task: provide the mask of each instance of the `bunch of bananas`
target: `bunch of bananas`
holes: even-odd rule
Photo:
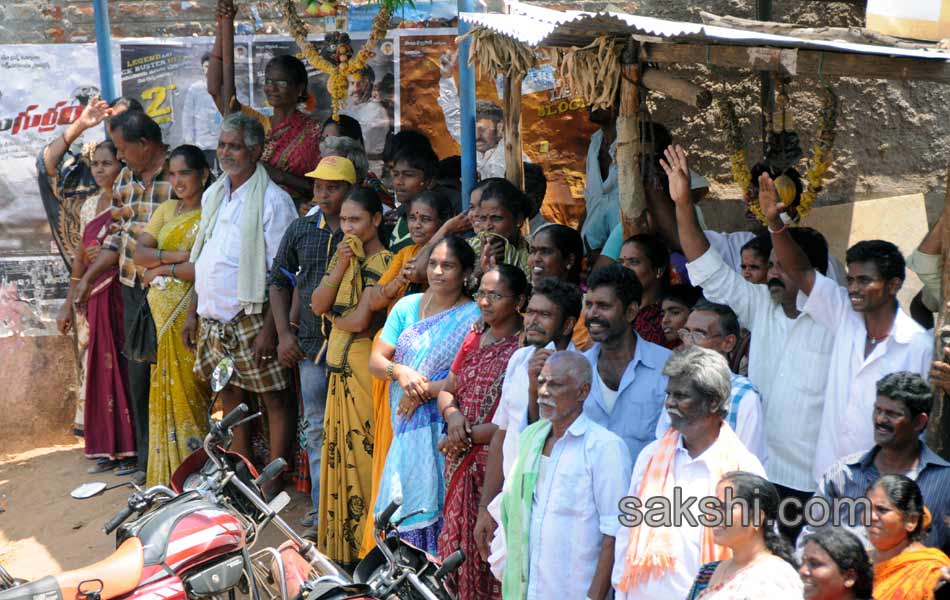
[[[554,48],[549,50],[548,55],[562,81],[568,88],[573,96],[582,98],[594,108],[608,108],[614,105],[621,76],[620,56],[624,44],[623,40],[618,40],[602,35],[589,45],[582,48],[573,47],[568,49]]]

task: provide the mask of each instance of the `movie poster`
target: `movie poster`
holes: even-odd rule
[[[206,75],[213,38],[172,38],[160,40],[124,40],[120,42],[122,94],[139,100],[148,115],[161,126],[165,143],[171,148],[185,143],[199,146],[211,154],[215,148],[222,118],[207,90]],[[239,102],[248,102],[250,86],[250,41],[238,35],[235,40],[235,86]]]
[[[94,44],[52,44],[48,45],[16,45],[0,47],[0,71],[3,75],[0,85],[0,256],[56,253],[37,184],[36,160],[43,147],[63,132],[68,125],[78,118],[87,99],[99,93],[99,76],[96,49]],[[103,132],[97,129],[86,134],[81,142],[102,139]]]
[[[563,96],[559,91],[552,65],[543,64],[527,74],[522,87],[522,140],[524,152],[531,161],[542,166],[547,180],[547,191],[541,213],[550,221],[577,226],[584,213],[584,162],[590,137],[595,129],[587,119],[586,104],[581,100]],[[439,103],[442,60],[450,58],[455,51],[455,32],[418,32],[408,30],[401,32],[399,50],[400,93],[399,98],[400,128],[418,129],[430,137],[437,153],[442,157],[460,154],[456,133],[450,131]],[[492,101],[501,106],[501,83],[483,78],[477,81],[476,98]]]
[[[387,134],[392,131],[398,122],[394,97],[396,70],[394,62],[396,43],[393,38],[383,38],[374,50],[374,56],[366,63],[365,76],[360,78],[351,78],[348,97],[341,113],[357,119],[361,124],[367,153],[371,161],[378,158],[382,153]],[[264,39],[258,37],[252,44],[253,81],[251,106],[260,112],[271,113],[263,92],[266,63],[275,56],[282,54],[294,54],[306,63],[310,77],[311,109],[314,116],[322,121],[332,116],[332,101],[327,86],[329,76],[315,69],[307,63],[295,42],[284,38]],[[327,47],[323,36],[315,36],[310,39],[313,46],[319,53],[332,54],[334,49]],[[353,53],[359,52],[369,35],[356,33],[352,36],[351,45]]]

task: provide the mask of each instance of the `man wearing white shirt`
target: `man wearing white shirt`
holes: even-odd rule
[[[728,363],[719,353],[696,346],[672,353],[663,370],[667,378],[665,409],[670,415],[672,427],[662,439],[654,441],[641,452],[633,469],[628,496],[621,503],[622,525],[617,531],[612,579],[616,600],[680,599],[686,596],[701,565],[724,557],[722,548],[712,543],[712,531],[699,522],[701,499],[715,495],[716,486],[725,473],[738,470],[764,476],[764,468],[724,422],[731,388]],[[679,507],[693,516],[692,520],[684,515],[669,527],[654,528],[646,522],[631,520],[630,507],[643,513],[643,506],[649,499],[661,497],[673,504],[674,498],[669,497],[670,490],[681,490],[683,500],[695,499],[689,509]],[[635,500],[641,503],[639,508],[630,506]],[[669,519],[681,511],[674,510]]]
[[[841,287],[813,269],[783,223],[781,215],[785,208],[779,201],[774,184],[766,174],[760,179],[760,205],[768,220],[776,255],[788,274],[808,297],[802,310],[834,333],[834,341],[813,473],[816,481],[838,460],[872,446],[874,442],[873,426],[866,416],[872,412],[876,398],[876,382],[886,375],[898,371],[909,371],[926,376],[929,371],[933,348],[932,336],[900,309],[896,296],[905,279],[905,261],[898,248],[891,243],[881,240],[861,241],[847,250],[848,288]]]
[[[506,555],[502,581],[504,599],[544,600],[558,598],[603,600],[609,593],[616,534],[620,527],[618,506],[629,481],[631,462],[626,446],[620,438],[590,420],[583,412],[584,399],[591,386],[592,370],[582,354],[568,351],[554,353],[546,361],[539,376],[537,401],[540,407],[540,420],[524,430],[521,446],[502,494],[502,520]]]
[[[504,133],[504,114],[501,107],[489,100],[477,100],[475,108],[476,138],[476,169],[481,180],[497,177],[504,178],[506,169]],[[446,52],[440,59],[441,76],[440,74],[438,104],[442,109],[447,129],[454,140],[459,143],[461,138],[461,115],[459,94],[454,78],[454,70],[457,60],[457,53]],[[523,154],[523,161],[530,162],[527,155]]]
[[[289,373],[276,359],[276,331],[267,301],[266,288],[267,275],[286,229],[298,216],[290,196],[272,181],[259,163],[265,137],[263,128],[257,120],[235,112],[222,122],[217,153],[224,177],[206,190],[202,199],[203,214],[192,255],[195,266],[195,299],[189,311],[183,332],[186,343],[195,350],[195,373],[207,380],[218,362],[228,355],[234,360],[235,373],[221,395],[225,413],[246,401],[249,393],[261,395],[269,415],[271,459],[288,456],[292,438],[293,414],[284,400],[283,393],[289,382]],[[249,457],[251,435],[247,426],[235,428],[233,450]]]
[[[679,331],[684,345],[695,345],[718,352],[728,359],[729,354],[737,343],[740,329],[736,314],[726,305],[700,301],[689,315],[685,328]],[[726,422],[747,448],[751,452],[766,466],[768,451],[766,445],[760,393],[748,378],[730,372],[731,380],[731,391]],[[665,411],[658,422],[656,438],[660,439],[670,427],[669,415]]]
[[[728,305],[737,314],[740,324],[751,332],[748,377],[762,394],[766,440],[769,456],[767,473],[783,498],[795,497],[804,503],[815,490],[814,468],[815,452],[834,333],[797,308],[798,287],[786,273],[773,250],[766,285],[755,285],[747,281],[712,247],[694,216],[686,176],[688,169],[685,152],[679,146],[669,151],[663,164],[670,178],[671,194],[676,204],[678,235],[685,255],[690,279],[694,285],[701,286],[706,299]],[[812,266],[819,270],[828,264],[827,244],[819,233],[805,228],[791,229],[791,235],[803,248]],[[783,533],[794,539],[799,528],[782,528]]]
[[[538,418],[537,395],[537,377],[546,359],[556,351],[575,350],[571,340],[575,324],[580,315],[582,294],[576,285],[553,278],[545,278],[535,286],[524,315],[525,347],[516,351],[509,360],[502,386],[500,402],[492,421],[498,427],[489,447],[481,504],[475,530],[475,536],[484,559],[488,560],[491,548],[497,547],[490,542],[500,521],[500,494],[505,476],[509,473],[518,451],[518,439],[522,430]]]
[[[366,154],[371,161],[380,160],[384,149],[387,135],[392,125],[385,107],[379,102],[372,99],[373,86],[375,79],[375,73],[370,65],[365,65],[362,69],[350,76],[348,91],[348,102],[345,108],[339,112],[357,120],[361,125]]]

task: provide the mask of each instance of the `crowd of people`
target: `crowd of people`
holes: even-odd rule
[[[239,104],[233,94],[233,13],[221,10],[219,36],[209,57],[207,89],[223,117],[214,162],[197,146],[165,147],[160,128],[134,99],[91,100],[80,118],[42,151],[40,177],[61,204],[81,204],[81,243],[69,251],[72,282],[57,323],[64,334],[75,328],[84,350],[83,401],[78,415],[92,472],[144,473],[149,484],[164,483],[207,431],[212,369],[226,357],[236,369],[219,399],[225,412],[244,402],[260,402],[267,424],[236,427],[231,449],[264,462],[281,456],[297,467],[266,485],[270,495],[290,480],[310,489],[312,511],[303,524],[326,556],[350,568],[373,547],[372,516],[399,497],[400,536],[443,558],[461,548],[467,557],[450,584],[460,600],[543,598],[776,598],[911,600],[929,598],[950,575],[950,465],[923,442],[936,388],[950,392],[950,365],[932,356],[933,324],[912,319],[896,301],[906,274],[905,259],[893,243],[871,239],[851,246],[841,266],[818,231],[794,224],[793,198],[780,197],[768,166],[752,186],[769,225],[758,234],[707,231],[698,205],[707,185],[661,125],[643,138],[654,167],[647,180],[649,217],[625,240],[610,182],[615,180],[613,114],[591,113],[601,129],[587,161],[590,220],[580,230],[539,218],[543,190],[522,190],[501,177],[482,176],[462,212],[456,161],[439,159],[423,133],[402,130],[385,141],[382,178],[371,173],[358,116],[320,123],[298,108],[308,86],[305,66],[293,56],[276,56],[266,67],[265,93],[274,113],[268,117]],[[940,298],[940,223],[909,260],[933,298]],[[70,148],[82,132],[105,122],[109,139],[80,154]],[[813,501],[823,500],[841,519],[814,523]],[[505,146],[485,145],[479,156],[492,165]],[[704,503],[719,520],[691,519]],[[848,498],[864,498],[849,522]]]

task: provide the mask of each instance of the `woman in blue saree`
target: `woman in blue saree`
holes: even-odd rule
[[[374,377],[390,380],[390,404],[394,437],[387,455],[373,512],[379,513],[396,497],[402,496],[402,504],[394,518],[422,511],[400,524],[400,533],[405,540],[431,553],[436,554],[445,490],[444,457],[438,450],[438,442],[443,436],[444,423],[435,401],[461,344],[480,314],[477,306],[465,292],[465,282],[475,265],[475,254],[464,240],[450,235],[434,247],[427,265],[428,290],[424,293],[406,296],[395,304],[372,351],[369,367]]]

